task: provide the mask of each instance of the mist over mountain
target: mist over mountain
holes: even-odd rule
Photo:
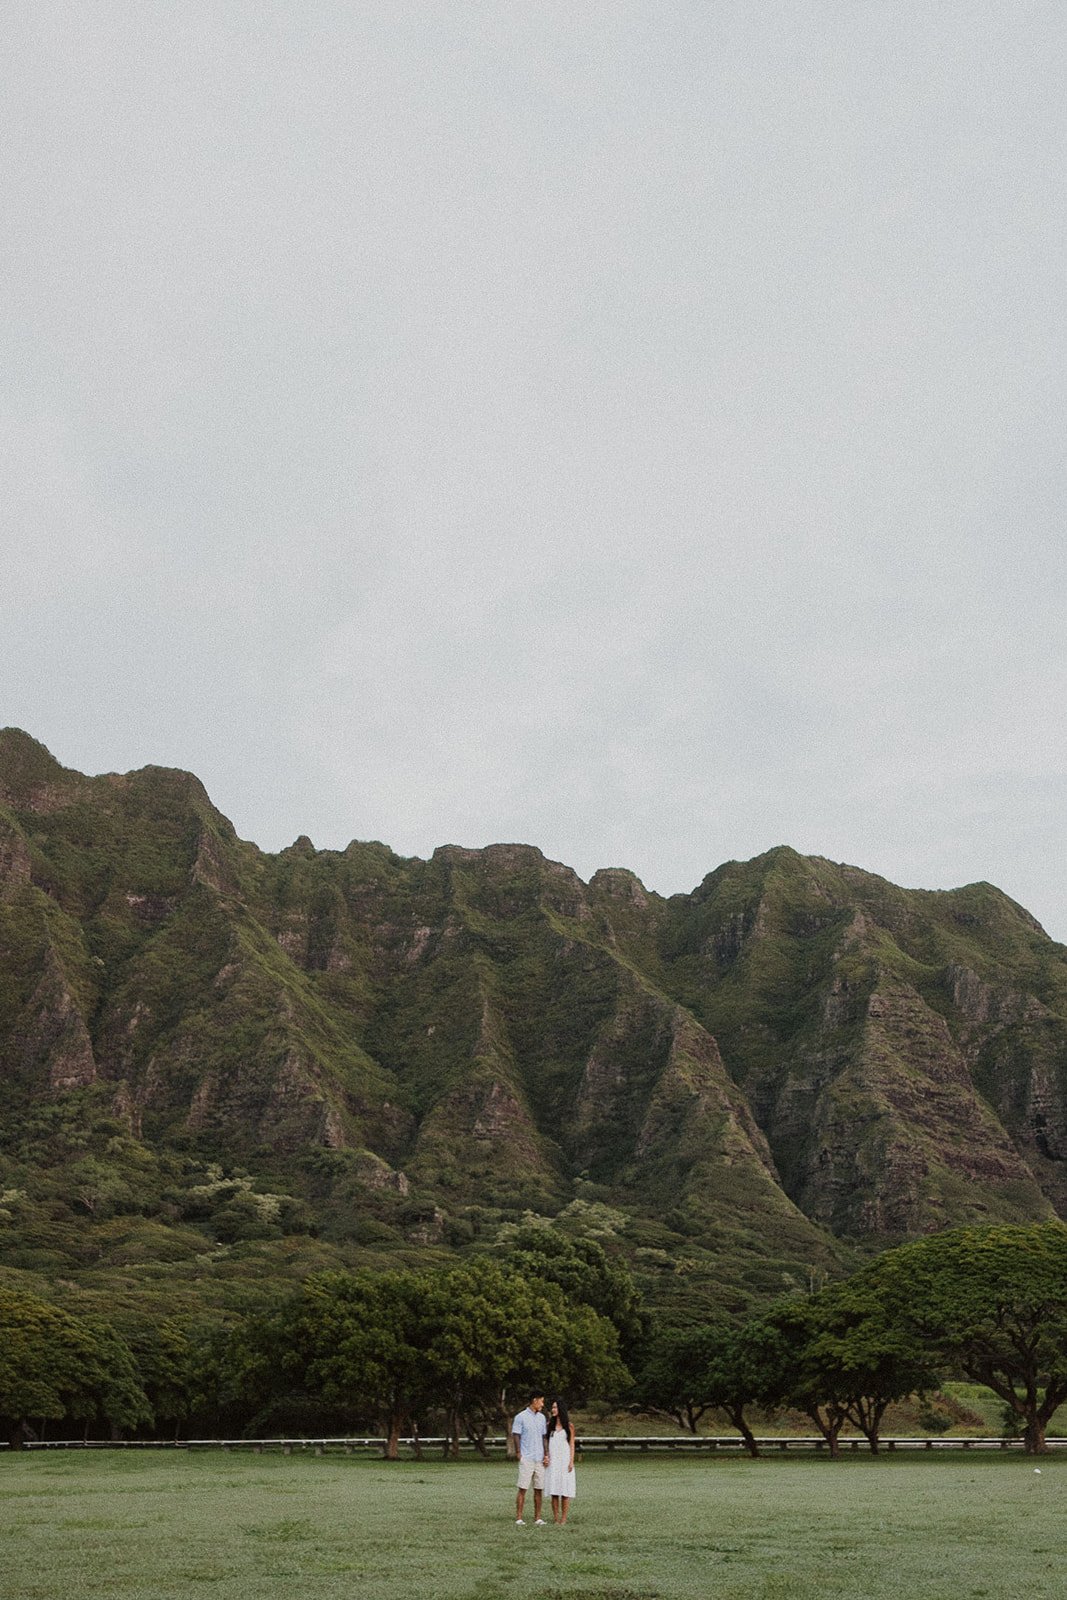
[[[597,872],[589,883],[529,845],[443,846],[428,860],[400,858],[380,842],[318,852],[305,837],[273,856],[239,839],[193,775],[164,768],[90,778],[66,769],[25,732],[0,732],[0,1271],[62,1277],[113,1295],[216,1299],[321,1265],[488,1246],[527,1212],[595,1236],[629,1261],[654,1299],[716,1293],[739,1305],[888,1243],[958,1223],[1067,1216],[1067,955],[1025,910],[988,883],[945,892],[903,890],[867,872],[782,848],[715,868],[691,894],[658,897],[624,869]]]

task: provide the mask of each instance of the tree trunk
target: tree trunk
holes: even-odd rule
[[[759,1450],[757,1442],[748,1425],[742,1407],[727,1406],[723,1408],[732,1424],[740,1434],[750,1458],[759,1459]]]
[[[468,1440],[483,1458],[488,1459],[489,1453],[485,1442],[488,1424],[484,1421],[468,1415],[463,1417],[463,1424]]]
[[[880,1430],[885,1413],[889,1403],[887,1399],[877,1397],[859,1398],[851,1404],[841,1408],[845,1417],[857,1427],[867,1440],[872,1454],[878,1454],[880,1446]]]
[[[401,1414],[394,1411],[389,1417],[386,1443],[384,1453],[384,1459],[394,1461],[398,1459],[399,1452],[398,1447],[403,1418]]]
[[[1050,1381],[1046,1386],[1043,1400],[1035,1409],[1024,1436],[1025,1446],[1028,1453],[1038,1454],[1047,1452],[1049,1447],[1046,1438],[1047,1425],[1067,1398],[1067,1384]]]
[[[825,1419],[817,1406],[808,1409],[807,1413],[813,1421],[828,1444],[830,1457],[835,1460],[840,1458],[839,1435],[846,1419],[845,1413],[838,1411],[836,1407],[830,1410]]]
[[[1024,1448],[1026,1453],[1031,1454],[1047,1453],[1048,1449],[1046,1438],[1046,1423],[1039,1414],[1033,1414],[1028,1419],[1024,1434]]]

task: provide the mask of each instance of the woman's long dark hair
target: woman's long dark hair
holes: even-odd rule
[[[551,1434],[559,1425],[569,1438],[570,1430],[570,1422],[568,1410],[564,1402],[561,1398],[556,1397],[549,1405],[549,1410],[547,1434]],[[551,1412],[551,1404],[555,1404],[558,1410],[558,1417],[552,1417]]]

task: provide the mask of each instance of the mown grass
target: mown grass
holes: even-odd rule
[[[239,1457],[214,1454],[139,1456],[110,1454],[0,1457],[0,1562],[4,1591],[31,1600],[184,1600],[209,1593],[218,1600],[282,1600],[295,1594],[380,1600],[495,1600],[498,1596],[585,1600],[686,1600],[713,1595],[724,1600],[805,1600],[809,1597],[862,1596],[869,1600],[965,1600],[1026,1594],[1029,1600],[1060,1600],[1067,1563],[1067,1460],[1045,1458],[1039,1472],[1023,1457],[760,1461],[595,1459],[583,1465],[571,1524],[565,1529],[513,1526],[513,1467],[504,1463],[397,1463],[339,1457]]]

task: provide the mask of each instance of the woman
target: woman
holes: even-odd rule
[[[575,1450],[575,1432],[563,1400],[556,1399],[551,1403],[546,1440],[548,1462],[545,1491],[551,1497],[553,1522],[562,1525],[566,1524],[569,1506],[576,1493],[576,1482],[574,1466]]]

